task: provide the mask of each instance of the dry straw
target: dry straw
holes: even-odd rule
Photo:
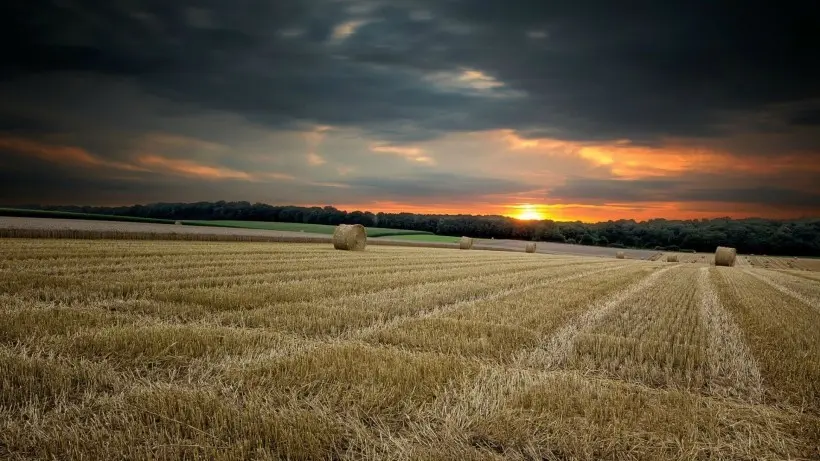
[[[718,246],[716,250],[715,257],[715,266],[726,266],[730,267],[734,266],[736,258],[737,253],[735,248]]]
[[[473,239],[469,237],[465,237],[463,236],[460,241],[459,244],[459,248],[465,250],[471,249],[473,244]]]
[[[618,251],[616,254],[616,258],[619,259],[625,259],[625,255],[624,251]]]
[[[528,253],[534,253],[536,250],[536,243],[534,242],[530,242],[526,244],[526,246],[525,251]]]
[[[336,227],[332,239],[334,248],[338,250],[359,251],[364,251],[366,247],[367,239],[366,231],[363,225],[359,224],[348,225],[346,224],[341,224]]]
[[[678,262],[678,256],[676,255],[667,255],[667,262]]]

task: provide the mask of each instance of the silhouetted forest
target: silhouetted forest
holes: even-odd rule
[[[26,206],[22,208],[116,215],[177,220],[237,220],[309,223],[337,225],[342,223],[431,232],[441,235],[515,239],[571,243],[615,247],[653,249],[673,251],[694,251],[713,252],[718,245],[732,246],[742,253],[777,255],[793,255],[820,256],[820,219],[784,220],[756,219],[729,219],[671,220],[657,219],[641,222],[623,220],[594,223],[542,221],[522,221],[502,216],[484,215],[447,215],[400,213],[372,213],[368,211],[343,211],[330,206],[320,207],[276,206],[259,203],[218,201],[190,203],[159,203],[118,207],[68,206]]]

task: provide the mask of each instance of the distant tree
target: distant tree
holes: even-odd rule
[[[592,236],[592,235],[588,233],[584,233],[580,241],[581,245],[594,245],[597,243],[597,239]]]
[[[820,256],[820,219],[777,220],[757,219],[745,219],[735,220],[727,218],[684,220],[655,219],[642,222],[631,220],[610,221],[591,224],[577,222],[523,221],[501,216],[449,215],[402,213],[378,213],[356,210],[349,212],[330,206],[318,207],[306,207],[283,205],[276,206],[260,203],[216,201],[212,202],[139,204],[130,206],[106,207],[69,205],[62,206],[31,205],[19,208],[179,220],[242,220],[323,224],[336,225],[344,223],[423,231],[444,235],[503,239],[507,238],[600,245],[615,248],[638,248],[709,252],[713,252],[718,245],[732,246],[742,253],[755,254]]]

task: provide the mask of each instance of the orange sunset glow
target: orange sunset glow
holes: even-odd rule
[[[811,205],[789,206],[712,198],[697,191],[730,187],[761,187],[748,178],[788,178],[783,184],[817,194],[820,187],[814,180],[820,167],[806,154],[795,154],[774,159],[737,156],[718,149],[705,150],[673,144],[666,147],[636,147],[623,140],[609,143],[580,143],[541,138],[526,140],[509,131],[464,135],[402,147],[386,146],[364,139],[360,150],[397,169],[412,161],[433,176],[449,166],[448,157],[454,155],[453,144],[480,141],[472,151],[473,163],[506,179],[469,180],[453,193],[450,179],[417,186],[407,184],[408,192],[393,192],[387,188],[384,200],[369,199],[374,190],[367,175],[379,175],[381,166],[368,171],[368,164],[342,163],[324,152],[319,163],[310,157],[326,143],[333,144],[339,130],[324,127],[321,139],[312,140],[306,153],[300,153],[307,166],[299,171],[289,170],[286,164],[271,162],[245,164],[240,168],[223,164],[217,154],[232,151],[198,139],[169,135],[151,135],[152,142],[139,144],[133,153],[112,160],[81,144],[49,142],[0,135],[0,148],[12,153],[21,161],[32,159],[47,165],[81,168],[93,175],[129,173],[138,176],[186,178],[194,188],[197,183],[232,184],[226,191],[246,189],[263,201],[318,206],[332,205],[340,209],[392,213],[499,215],[525,221],[542,220],[596,222],[622,219],[647,220],[655,218],[678,219],[769,217],[790,218],[814,216]],[[682,184],[695,190],[696,198],[685,200],[669,190]],[[170,157],[183,148],[210,154],[205,158]],[[696,181],[714,171],[722,171],[720,183]],[[292,192],[294,199],[265,198],[262,194],[278,190],[285,198]],[[415,191],[430,187],[441,192],[414,197]],[[628,192],[644,183],[649,184],[646,195]],[[310,203],[299,199],[296,193],[316,195]],[[581,173],[589,183],[573,183]]]
[[[518,210],[510,216],[520,220],[542,220],[547,219],[546,214],[540,211],[535,205],[527,204],[513,206],[513,208]]]
[[[337,204],[333,206],[346,211],[365,211],[389,213],[400,213],[405,212],[422,214],[445,215],[469,214],[474,215],[495,215],[508,217],[524,221],[539,220],[550,220],[562,222],[577,222],[590,223],[623,220],[645,221],[658,218],[673,220],[706,219],[730,217],[737,219],[765,216],[777,219],[789,219],[797,217],[794,212],[776,207],[761,207],[757,205],[741,205],[730,203],[704,204],[696,205],[680,202],[651,202],[596,205],[572,204],[512,204],[450,205],[442,204],[428,205],[421,203],[401,203],[380,201],[354,204]],[[301,206],[326,206],[324,203],[302,203]],[[809,217],[813,216],[807,212],[802,216]]]

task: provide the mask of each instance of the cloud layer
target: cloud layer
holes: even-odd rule
[[[276,203],[319,204],[506,213],[515,203],[537,203],[563,218],[600,219],[631,216],[816,215],[820,212],[820,63],[815,57],[820,46],[813,22],[820,8],[812,2],[770,5],[754,2],[739,9],[717,2],[664,2],[635,12],[603,1],[578,2],[385,0],[251,0],[238,5],[202,0],[166,3],[113,1],[105,4],[40,0],[12,6],[2,17],[4,67],[0,74],[0,182],[0,202],[74,202],[106,204],[167,200],[236,199]]]

